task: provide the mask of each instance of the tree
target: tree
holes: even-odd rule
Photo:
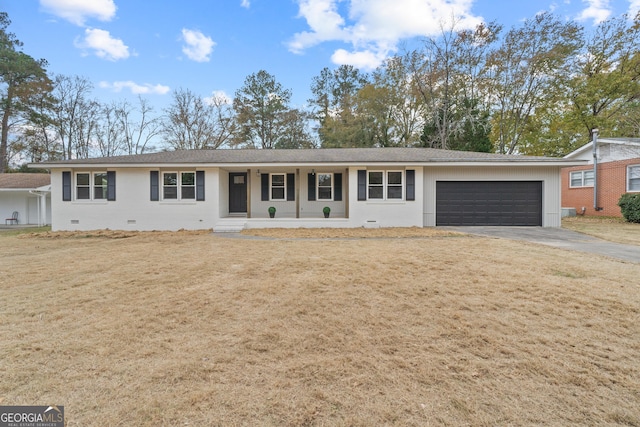
[[[412,72],[413,66],[420,54],[415,51],[406,55],[393,57],[386,61],[383,66],[378,68],[372,75],[373,85],[378,89],[379,97],[389,110],[385,110],[379,106],[375,110],[378,114],[378,121],[383,123],[382,127],[384,130],[381,134],[380,146],[400,146],[407,147],[419,144],[420,131],[424,127],[425,107],[420,92],[416,74]]]
[[[148,146],[151,142],[161,131],[161,123],[160,118],[152,116],[153,109],[143,97],[138,96],[138,108],[130,106],[126,101],[121,103],[116,110],[123,130],[123,135],[126,155],[141,154],[148,151],[153,151],[154,147]],[[133,117],[137,115],[137,120]]]
[[[52,120],[57,139],[60,143],[63,159],[84,158],[89,155],[89,149],[86,138],[90,135],[93,129],[92,125],[97,107],[96,103],[88,98],[93,87],[90,81],[84,77],[56,75],[54,79],[53,95],[55,99],[55,106]]]
[[[6,12],[0,12],[0,105],[2,109],[0,140],[0,173],[6,172],[8,168],[8,149],[10,128],[17,123],[11,121],[17,117],[24,118],[29,116],[31,110],[31,100],[37,97],[38,93],[50,91],[50,84],[45,68],[47,64],[45,60],[36,60],[19,50],[23,46],[13,33],[7,32],[10,21]]]
[[[319,122],[318,135],[322,147],[353,147],[370,146],[371,144],[367,139],[362,119],[357,116],[357,93],[368,83],[368,76],[362,73],[352,65],[342,65],[336,69],[332,71],[327,68],[323,69],[319,76],[313,78],[311,89],[314,96],[309,102],[313,109],[314,118]]]
[[[316,145],[308,129],[309,115],[307,112],[297,109],[290,109],[283,114],[283,131],[276,143],[274,148],[281,149],[315,148]]]
[[[625,14],[600,23],[593,34],[587,41],[584,50],[577,57],[576,63],[577,71],[568,86],[571,109],[567,117],[568,122],[574,122],[580,126],[585,135],[582,139],[587,141],[592,139],[594,129],[606,130],[608,136],[634,136],[623,126],[619,126],[620,119],[625,116],[628,109],[634,110],[635,102],[640,99],[640,55],[637,48],[640,43],[640,11],[631,22]]]
[[[260,70],[256,73],[250,75],[246,78],[242,87],[236,91],[233,102],[238,128],[235,144],[239,146],[268,149],[276,148],[278,141],[283,134],[287,123],[287,116],[290,112],[289,104],[291,96],[291,91],[283,88],[281,84],[276,81],[275,77],[264,70]]]
[[[488,98],[481,90],[486,79],[486,61],[487,53],[501,31],[501,27],[494,23],[478,25],[474,30],[457,30],[455,21],[448,29],[442,28],[440,37],[426,39],[423,51],[414,53],[411,65],[418,90],[422,97],[425,112],[423,132],[421,136],[422,145],[431,147],[447,149],[486,149],[486,135],[489,129],[487,119],[489,108]],[[462,140],[473,136],[485,141],[480,144]]]
[[[197,96],[188,89],[180,89],[173,92],[173,102],[170,107],[165,110],[165,115],[162,121],[162,133],[165,137],[167,143],[174,149],[216,149],[230,141],[231,133],[230,127],[232,122],[225,109],[225,105],[220,101],[211,102]]]
[[[500,153],[513,153],[519,151],[521,139],[528,129],[529,122],[536,109],[562,90],[570,76],[570,61],[580,46],[582,37],[581,28],[572,22],[564,22],[549,13],[541,13],[525,21],[521,27],[511,29],[506,35],[500,46],[489,54],[487,61],[488,76],[486,83],[494,107],[492,132]]]
[[[103,106],[99,110],[100,118],[95,138],[97,143],[98,155],[101,157],[107,157],[116,155],[123,151],[125,147],[125,131],[123,123],[120,116],[120,109],[123,107],[114,102]]]

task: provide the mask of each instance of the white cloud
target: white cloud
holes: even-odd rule
[[[116,7],[113,0],[40,0],[40,4],[43,9],[52,14],[67,20],[76,25],[83,26],[85,22],[88,18],[95,18],[102,21],[110,21],[115,15],[116,11]]]
[[[629,19],[633,19],[638,12],[640,12],[640,0],[630,0],[629,4],[630,3],[628,11]]]
[[[132,81],[116,81],[111,83],[104,81],[99,82],[99,87],[106,89],[110,89],[116,92],[120,92],[124,89],[129,89],[132,94],[160,94],[162,95],[168,93],[171,89],[167,86],[158,84],[154,85],[146,83],[142,84],[138,84]]]
[[[210,97],[205,97],[204,100],[206,104],[211,105],[228,105],[232,104],[232,98],[225,92],[221,90],[216,90],[218,91],[213,91]]]
[[[99,29],[86,28],[85,32],[85,36],[83,40],[75,40],[75,47],[94,50],[95,55],[106,60],[115,61],[128,58],[130,55],[128,46],[125,45],[122,40],[112,37],[108,31]]]
[[[241,0],[241,7],[246,8],[250,8],[250,1],[248,0]]]
[[[583,21],[589,20],[593,20],[593,24],[597,24],[607,19],[611,15],[612,11],[608,0],[582,0],[582,2],[587,4],[587,7],[578,15],[577,19]]]
[[[196,30],[182,29],[182,40],[186,43],[182,48],[182,52],[190,59],[199,62],[207,62],[210,60],[209,55],[211,54],[216,43],[209,37],[204,35],[202,32]]]
[[[365,68],[376,66],[397,49],[397,45],[402,39],[420,36],[435,36],[440,34],[444,25],[446,29],[454,18],[458,29],[472,28],[482,22],[482,18],[471,14],[472,0],[298,0],[300,17],[306,20],[310,30],[295,34],[289,44],[289,50],[295,53],[302,53],[305,49],[324,42],[340,42],[351,44],[353,48],[352,52],[342,49],[336,50],[331,58],[338,64],[346,63]]]
[[[385,60],[387,55],[382,52],[363,51],[355,52],[349,52],[343,49],[337,49],[331,57],[332,62],[339,65],[352,65],[357,68],[369,71],[374,69],[380,65]]]

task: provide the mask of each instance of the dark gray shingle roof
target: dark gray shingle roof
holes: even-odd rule
[[[303,164],[330,163],[438,163],[461,162],[551,162],[567,162],[560,158],[554,158],[534,156],[507,155],[434,149],[430,148],[338,148],[334,149],[297,149],[273,150],[253,149],[235,150],[229,149],[207,150],[183,150],[125,156],[43,162],[37,165],[41,167],[81,164],[86,165],[100,165],[105,164],[116,165],[153,164],[157,165],[168,164]]]

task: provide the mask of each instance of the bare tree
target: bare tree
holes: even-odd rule
[[[152,117],[153,109],[143,97],[139,96],[138,99],[139,103],[137,108],[132,107],[125,101],[119,104],[116,111],[119,120],[121,124],[124,141],[124,149],[127,154],[140,154],[149,151],[153,151],[154,147],[149,145],[162,131],[160,117]]]
[[[162,122],[162,133],[165,137],[167,143],[174,149],[215,149],[228,142],[230,133],[229,128],[230,124],[224,118],[221,123],[221,117],[225,117],[221,111],[222,105],[211,104],[187,89],[180,89],[173,92],[173,102],[170,107],[165,110],[165,115]]]
[[[62,75],[57,75],[54,80],[54,86],[53,95],[56,100],[53,120],[57,137],[60,142],[64,159],[70,159],[77,157],[89,156],[88,147],[85,147],[83,142],[93,129],[88,118],[81,118],[91,109],[95,107],[88,97],[94,86],[85,78],[78,76],[71,77]]]
[[[99,110],[99,124],[95,136],[98,154],[101,157],[107,157],[119,154],[123,150],[125,141],[124,128],[119,116],[119,112],[120,106],[115,102],[110,104],[101,106]]]

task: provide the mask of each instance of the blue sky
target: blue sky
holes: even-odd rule
[[[0,10],[8,12],[12,24],[9,29],[24,43],[24,51],[34,57],[47,59],[50,73],[83,76],[94,84],[93,96],[103,101],[135,98],[140,94],[149,100],[159,112],[171,103],[171,91],[180,88],[188,89],[204,98],[221,92],[231,97],[249,75],[263,69],[273,75],[284,87],[293,90],[293,106],[302,106],[311,95],[309,89],[313,78],[325,67],[333,68],[343,64],[352,64],[368,72],[386,58],[417,43],[420,37],[438,35],[441,23],[457,16],[459,27],[471,27],[481,22],[496,21],[508,29],[541,11],[552,11],[564,19],[579,21],[588,29],[601,20],[624,13],[636,13],[640,8],[640,0],[278,0],[0,0]]]

